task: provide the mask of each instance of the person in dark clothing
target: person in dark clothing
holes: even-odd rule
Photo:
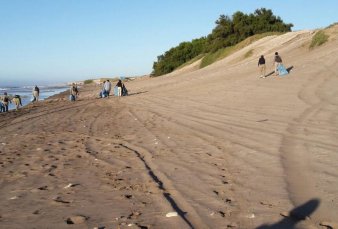
[[[266,70],[265,59],[263,55],[262,54],[258,61],[258,65],[260,72],[260,78],[265,78],[266,76]]]
[[[35,85],[34,89],[33,90],[33,102],[37,102],[39,100],[39,96],[40,90],[39,92],[39,87]]]
[[[7,92],[4,92],[3,102],[2,102],[4,107],[3,110],[4,112],[8,112],[8,108],[10,102],[11,104],[11,101],[8,95],[7,96]]]
[[[122,96],[128,96],[128,91],[124,84],[122,82]]]
[[[123,85],[121,80],[120,79],[116,85],[118,89],[118,96],[122,96],[122,87]]]

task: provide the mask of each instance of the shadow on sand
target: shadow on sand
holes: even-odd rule
[[[295,208],[289,212],[289,217],[287,217],[280,221],[274,224],[270,225],[263,225],[256,228],[257,229],[296,229],[296,225],[300,222],[304,220],[312,214],[318,207],[320,203],[321,202],[317,199],[313,199]]]
[[[294,67],[295,66],[291,66],[286,69],[288,72],[289,74],[290,72]]]
[[[147,91],[143,91],[141,92],[129,93],[128,96],[131,96],[141,94],[149,92]]]

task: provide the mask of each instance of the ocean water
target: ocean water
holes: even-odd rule
[[[3,96],[5,91],[9,95],[20,95],[22,101],[22,105],[24,106],[31,102],[33,98],[32,93],[32,91],[34,86],[26,86],[18,87],[12,86],[14,87],[0,87],[0,96]],[[43,100],[51,96],[62,92],[69,89],[70,88],[66,85],[62,85],[58,86],[38,86],[40,90],[40,93],[39,100]],[[16,107],[12,104],[10,104],[8,109],[13,109]]]

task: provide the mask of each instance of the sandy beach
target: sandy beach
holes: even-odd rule
[[[266,37],[205,68],[198,70],[194,64],[167,75],[155,78],[144,77],[125,83],[131,96],[98,99],[99,87],[92,85],[87,85],[80,89],[79,101],[73,102],[67,101],[68,92],[53,97],[48,100],[0,116],[0,228],[139,228],[146,229],[225,228],[258,229],[297,228],[337,228],[338,222],[338,52],[337,27],[335,27],[328,43],[309,51],[308,46],[314,31],[300,31]],[[272,61],[275,50],[279,52],[286,67],[292,70],[285,78],[271,75],[260,80],[257,65],[258,57],[263,53],[267,61],[267,72],[273,71]],[[254,55],[245,59],[245,54],[251,49]]]

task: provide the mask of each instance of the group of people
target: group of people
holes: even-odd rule
[[[261,56],[258,61],[258,65],[260,72],[260,78],[265,78],[267,77],[266,72],[266,62],[264,56],[265,55],[261,55]],[[281,64],[282,66],[282,59],[277,51],[276,53],[275,51],[274,62],[273,60],[275,76],[279,75],[279,68]]]
[[[13,103],[15,106],[17,111],[20,106],[22,106],[22,103],[20,95],[9,96],[7,92],[4,92],[4,96],[0,96],[0,113],[7,112],[8,112],[9,108],[9,104]],[[111,80],[107,80],[103,82],[102,90],[100,93],[100,97],[108,97],[111,93],[112,85],[110,81]],[[116,85],[116,90],[115,94],[118,96],[123,96],[128,95],[128,92],[125,86],[121,80],[119,80]],[[70,88],[70,101],[76,101],[79,95],[79,91],[77,86],[74,82]],[[34,103],[39,101],[40,91],[39,87],[36,84],[33,88],[32,92],[32,96],[33,96],[31,101]]]
[[[99,95],[100,98],[109,97],[111,93],[112,85],[110,81],[108,80],[107,80],[103,82],[102,88]],[[118,80],[117,85],[116,83],[114,90],[116,87],[116,92],[114,94],[117,96],[124,96],[128,95],[128,91],[125,86],[123,82],[120,80]]]
[[[128,91],[124,84],[121,80],[118,80],[118,81],[114,88],[114,93],[110,92],[112,91],[112,84],[109,79],[104,81],[103,81],[101,90],[99,94],[99,97],[102,98],[108,97],[112,94],[116,95],[117,96],[124,96],[128,95]],[[73,82],[70,88],[70,101],[76,101],[79,95],[79,91],[77,85],[74,83]]]
[[[19,95],[10,96],[7,92],[4,92],[3,96],[0,96],[0,113],[8,112],[9,108],[9,104],[13,103],[15,106],[16,110],[18,110],[21,105],[22,107],[22,103],[21,96]],[[40,90],[39,90],[38,86],[35,85],[32,92],[33,97],[32,102],[37,102],[39,99]]]
[[[111,89],[112,85],[110,81],[111,80],[105,80],[107,81],[103,81],[102,88],[101,93],[100,91],[100,96],[101,98],[105,97],[109,97],[110,93],[111,93]]]
[[[8,112],[9,108],[9,104],[12,103],[15,105],[16,109],[17,111],[19,107],[22,106],[22,103],[20,95],[15,95],[12,97],[11,97],[6,93],[8,92],[4,92],[4,95],[0,97],[0,113]]]

